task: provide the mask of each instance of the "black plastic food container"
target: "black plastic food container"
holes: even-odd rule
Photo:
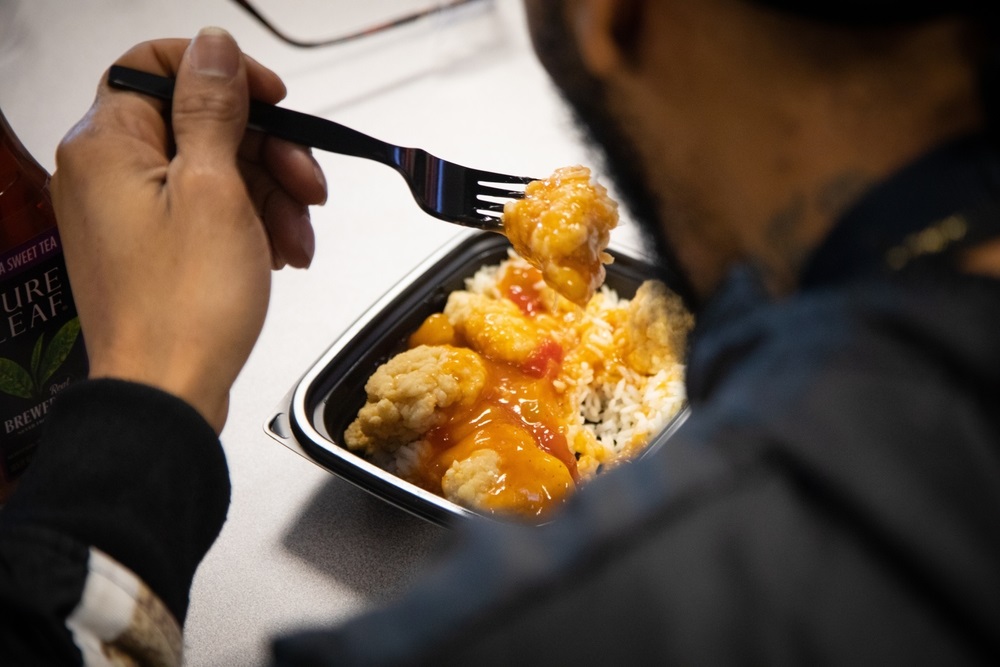
[[[343,433],[365,402],[364,385],[377,367],[405,348],[405,341],[429,315],[442,310],[450,292],[465,288],[465,281],[483,266],[497,264],[508,257],[509,241],[499,234],[479,232],[460,237],[437,252],[387,293],[348,329],[301,378],[264,426],[268,434],[294,451],[364,490],[417,516],[441,525],[449,525],[460,519],[486,516],[460,506],[395,476],[347,449],[343,442]],[[624,298],[631,298],[642,281],[657,275],[649,264],[612,247],[610,251],[616,259],[607,269],[606,284]],[[688,414],[685,408],[671,421],[642,454],[646,456],[661,446]]]

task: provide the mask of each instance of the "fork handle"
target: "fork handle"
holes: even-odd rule
[[[395,156],[399,148],[332,121],[251,99],[249,109],[248,128],[299,144],[335,153],[374,160],[398,169]],[[109,69],[108,84],[113,87],[146,94],[168,102],[173,101],[174,79],[116,65]]]

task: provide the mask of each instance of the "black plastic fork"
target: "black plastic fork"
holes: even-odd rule
[[[489,231],[503,232],[502,215],[504,202],[523,197],[525,185],[535,179],[475,169],[441,159],[421,149],[393,145],[329,120],[253,100],[250,104],[248,128],[293,142],[335,153],[374,160],[395,168],[404,178],[416,202],[425,212],[444,221]],[[109,72],[109,84],[113,87],[142,93],[170,102],[173,95],[174,79],[120,66],[112,66]]]

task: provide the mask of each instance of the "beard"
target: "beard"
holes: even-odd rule
[[[682,297],[689,309],[694,310],[698,304],[696,293],[678,261],[676,253],[665,231],[660,212],[669,209],[652,188],[643,160],[634,140],[624,129],[624,120],[612,110],[606,85],[588,73],[566,24],[563,0],[538,0],[528,3],[532,38],[537,55],[571,110],[575,123],[586,141],[594,150],[647,244],[653,250],[658,278]]]

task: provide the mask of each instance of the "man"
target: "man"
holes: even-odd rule
[[[1000,386],[1000,243],[1000,154],[996,142],[996,13],[984,3],[866,3],[770,3],[745,0],[536,0],[527,4],[539,54],[602,147],[631,207],[663,250],[684,271],[700,315],[688,365],[692,418],[657,456],[605,476],[579,494],[557,521],[541,530],[478,524],[458,535],[454,553],[399,603],[341,627],[307,632],[275,642],[277,664],[743,664],[995,664],[1000,658],[1000,417],[994,405]],[[68,536],[72,549],[100,547],[103,571],[137,573],[181,620],[191,574],[222,520],[226,504],[207,492],[198,500],[215,510],[164,532],[183,560],[154,563],[161,536],[148,530],[147,545],[69,525],[42,482],[58,478],[57,459],[87,416],[73,413],[99,393],[112,391],[131,411],[156,406],[187,427],[193,451],[208,451],[205,476],[224,475],[212,436],[179,396],[218,427],[227,384],[204,383],[203,359],[177,361],[188,373],[178,387],[161,383],[162,370],[146,374],[145,343],[118,348],[120,332],[108,326],[105,375],[165,388],[165,393],[113,381],[80,386],[57,407],[46,446],[3,518],[6,534]],[[79,249],[83,219],[114,220],[114,206],[97,212],[84,195],[95,185],[75,181],[71,161],[104,144],[77,133],[63,147],[55,190],[72,274],[93,270]],[[66,594],[37,627],[70,655],[69,635],[58,631],[80,597]],[[301,174],[278,187],[298,206],[316,200],[318,183]],[[139,114],[136,98],[106,91],[89,123],[95,125],[106,105]],[[139,51],[126,64],[170,71],[178,57],[154,59]],[[201,91],[211,101],[232,90],[235,76]],[[95,636],[73,611],[77,642]],[[238,139],[239,118],[215,130]],[[183,93],[190,54],[181,63],[177,91]],[[174,117],[179,159],[187,151]],[[129,329],[130,304],[117,308]],[[221,37],[216,56],[232,52]]]

